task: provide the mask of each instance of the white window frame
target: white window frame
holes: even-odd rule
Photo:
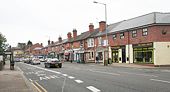
[[[142,31],[142,36],[147,36],[148,34],[148,29],[147,28],[143,28]]]
[[[89,38],[87,41],[88,45],[88,47],[94,47],[94,39],[93,38]]]
[[[115,40],[117,38],[117,34],[113,34],[113,39]]]
[[[124,32],[121,32],[120,35],[120,39],[126,38],[125,37]]]
[[[132,38],[135,38],[137,35],[137,30],[133,30],[132,33]]]
[[[98,37],[98,45],[101,46],[102,44],[102,37]]]

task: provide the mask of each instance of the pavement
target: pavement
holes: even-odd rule
[[[6,62],[6,65],[5,65],[3,70],[1,71],[0,72],[0,92],[37,92],[37,90],[31,86],[31,82],[28,81],[23,74],[23,73],[18,66],[15,65],[15,69],[14,70],[10,70],[10,67],[9,62]],[[111,63],[113,64],[109,64],[108,66],[113,67],[117,66],[118,67],[124,67],[139,68],[155,68],[153,64],[134,64],[120,63],[122,64],[118,63]],[[104,65],[102,64],[97,64],[102,66]]]
[[[15,69],[14,70],[10,70],[10,67],[9,62],[6,62],[6,64],[3,69],[4,70],[0,71],[0,92],[33,92],[26,81],[26,77],[25,80],[23,74],[20,70],[19,67],[15,66]]]
[[[113,63],[110,65],[114,67],[115,66],[125,67],[138,68],[157,68],[153,66],[155,65],[153,64],[135,64],[121,63]]]

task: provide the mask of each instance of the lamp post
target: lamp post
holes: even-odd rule
[[[108,40],[107,27],[107,5],[105,3],[101,3],[96,1],[93,1],[93,3],[100,4],[105,6],[105,23],[106,21],[105,25],[106,35],[106,47],[108,51],[107,57],[109,60],[109,53],[108,44]],[[106,66],[107,66],[107,62],[106,64],[107,61],[104,61]]]

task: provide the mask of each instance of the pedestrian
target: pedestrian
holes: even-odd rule
[[[100,57],[96,56],[96,64],[99,63],[99,58]]]

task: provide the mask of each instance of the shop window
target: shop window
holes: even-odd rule
[[[113,34],[113,39],[116,39],[117,35],[116,37],[116,34]]]
[[[132,32],[132,36],[133,38],[137,36],[137,31],[135,30],[133,31]]]
[[[149,35],[148,34],[148,29],[146,28],[145,27],[142,31],[142,35],[145,36]]]
[[[120,33],[120,39],[123,39],[124,37],[124,32]]]

